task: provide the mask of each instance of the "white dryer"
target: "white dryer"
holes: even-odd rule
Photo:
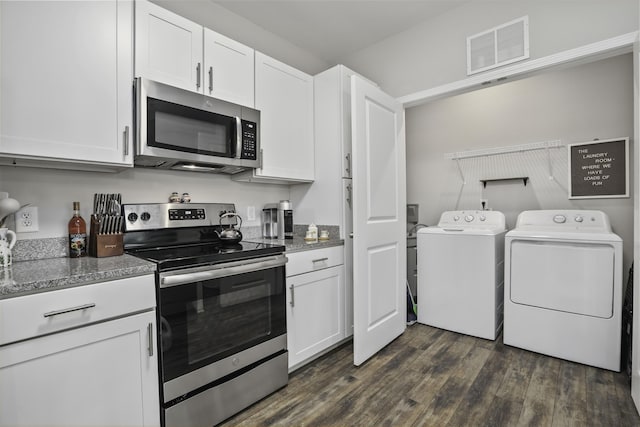
[[[504,343],[543,354],[615,371],[620,369],[621,312],[622,306],[622,239],[612,232],[608,217],[604,212],[583,210],[541,210],[521,212],[515,228],[505,236],[505,282]]]
[[[499,211],[449,211],[443,213],[437,227],[428,227],[420,229],[417,234],[418,280],[417,286],[418,304],[417,322],[465,334],[492,340],[497,337],[502,326],[504,254],[505,216]]]

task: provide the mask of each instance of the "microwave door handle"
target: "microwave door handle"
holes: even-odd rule
[[[239,159],[241,158],[242,150],[242,125],[241,118],[238,116],[235,117],[236,121],[236,145],[235,158]]]

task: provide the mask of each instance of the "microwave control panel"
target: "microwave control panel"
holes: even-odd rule
[[[257,123],[249,121],[242,120],[242,143],[240,157],[242,159],[257,160]]]

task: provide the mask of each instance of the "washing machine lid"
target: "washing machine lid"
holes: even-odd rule
[[[498,234],[506,231],[506,225],[504,213],[497,211],[484,211],[462,210],[460,211],[447,211],[442,213],[437,227],[422,228],[419,232],[427,233],[431,232],[440,233],[448,232],[465,233],[473,232],[475,234]]]
[[[439,227],[429,227],[418,231],[418,237],[426,235],[450,235],[471,236],[469,235],[478,236],[495,236],[506,233],[506,230],[502,230],[496,229],[486,228],[456,227],[443,228]]]

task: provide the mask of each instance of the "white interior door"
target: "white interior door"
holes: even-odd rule
[[[637,315],[640,304],[640,279],[637,273],[633,276],[633,306],[636,307],[636,313],[634,313],[632,327],[632,375],[631,394],[637,409],[640,413],[640,316]],[[640,265],[640,173],[637,166],[640,165],[640,150],[636,149],[634,154],[635,158],[634,179],[635,184],[634,189],[634,265]],[[634,55],[634,116],[634,139],[639,142],[640,134],[640,50],[639,41],[635,40],[633,53]]]
[[[398,102],[358,76],[351,76],[352,112],[353,193],[354,307],[354,365],[360,365],[402,333],[406,327],[406,177],[404,109]]]

